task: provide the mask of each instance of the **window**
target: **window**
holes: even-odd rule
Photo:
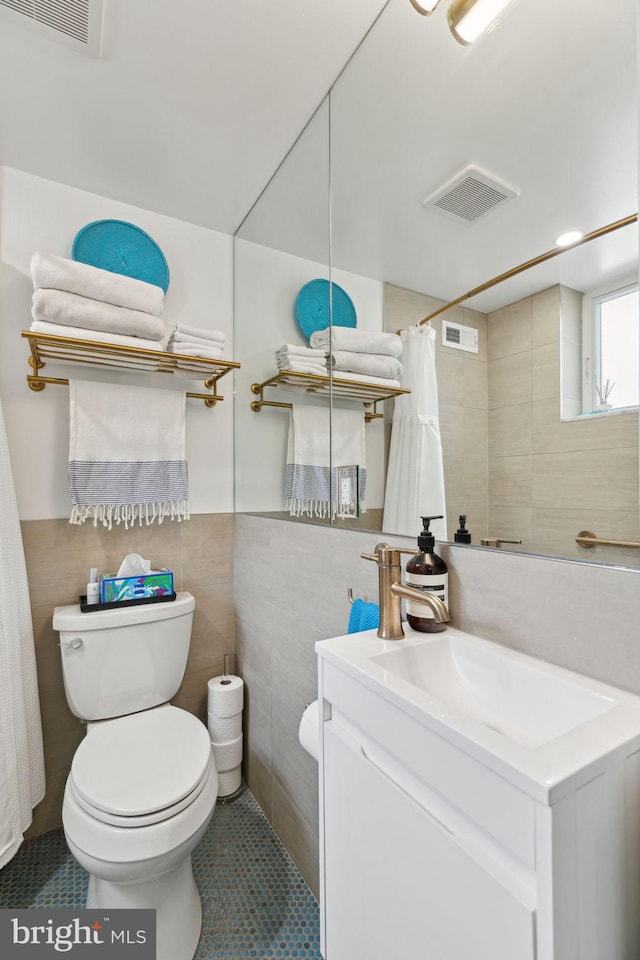
[[[583,324],[583,411],[587,412],[638,406],[640,389],[640,319],[638,283],[634,282],[621,282],[604,290],[595,291],[584,298]]]

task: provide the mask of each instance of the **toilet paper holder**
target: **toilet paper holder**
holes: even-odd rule
[[[220,681],[221,685],[229,685],[231,682],[228,666],[231,654],[225,653],[223,660],[224,660],[223,667],[223,679]]]

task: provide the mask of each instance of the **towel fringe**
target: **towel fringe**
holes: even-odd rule
[[[114,524],[124,524],[124,528],[128,529],[137,523],[141,526],[144,524],[148,525],[156,521],[161,524],[165,518],[180,522],[190,518],[187,500],[178,501],[174,500],[135,504],[73,505],[71,513],[69,523],[78,525],[92,519],[94,528],[100,523],[110,531]]]
[[[287,509],[291,517],[299,517],[303,516],[334,520],[342,515],[339,509],[336,501],[332,501],[308,498],[289,498],[287,501]],[[367,510],[364,501],[360,501],[360,514],[364,514]]]

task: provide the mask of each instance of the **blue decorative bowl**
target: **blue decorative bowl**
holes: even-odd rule
[[[160,287],[166,292],[169,285],[169,269],[162,251],[151,237],[139,227],[125,221],[109,219],[96,221],[88,224],[79,231],[73,241],[72,258],[77,261],[116,273],[135,278]]]
[[[315,279],[304,285],[299,292],[295,304],[295,313],[297,324],[304,335],[309,339],[313,333],[328,328],[331,322],[335,326],[356,327],[357,321],[355,308],[349,295],[337,284],[324,279]]]

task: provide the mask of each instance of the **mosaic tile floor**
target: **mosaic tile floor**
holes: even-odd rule
[[[265,960],[271,958],[320,959],[318,906],[312,894],[250,793],[246,791],[231,803],[217,804],[211,825],[193,855],[194,874],[201,896],[203,911],[202,933],[195,960]],[[15,857],[0,873],[0,907],[74,908],[83,906],[88,874],[76,863],[67,849],[62,829],[25,841]]]

